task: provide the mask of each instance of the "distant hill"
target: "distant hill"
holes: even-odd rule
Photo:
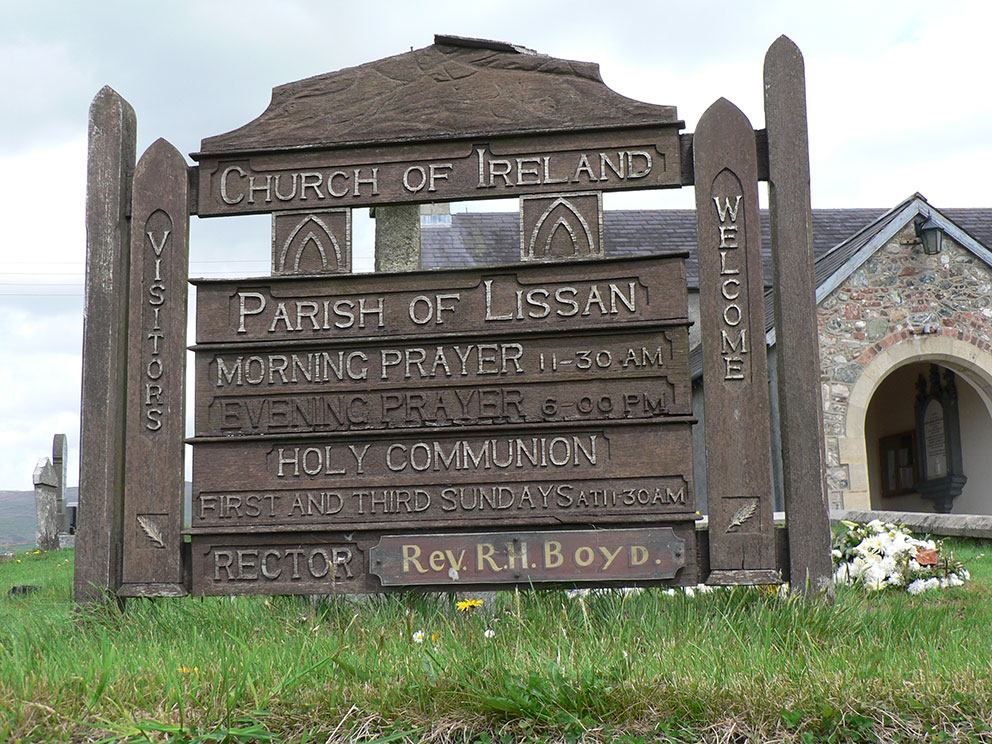
[[[0,491],[0,547],[30,545],[35,545],[37,522],[34,495],[34,491]]]
[[[34,545],[36,537],[37,523],[34,495],[33,491],[18,491],[0,490],[0,547]],[[185,514],[191,514],[191,482],[185,482]],[[66,503],[74,503],[78,501],[78,487],[68,487],[65,498]],[[186,524],[190,522],[187,517]]]

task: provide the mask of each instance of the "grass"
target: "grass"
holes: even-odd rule
[[[0,742],[43,741],[309,742],[724,741],[846,742],[992,741],[992,561],[978,542],[955,542],[955,555],[968,561],[974,580],[961,588],[922,594],[890,593],[869,596],[841,587],[834,606],[809,606],[760,589],[723,590],[690,598],[651,589],[635,596],[618,593],[576,599],[559,592],[506,593],[487,598],[481,609],[460,613],[449,596],[409,595],[313,604],[294,597],[136,600],[123,613],[111,607],[77,614],[71,602],[72,551],[18,555],[22,563],[0,564]],[[41,589],[22,598],[7,595],[13,584],[36,584]]]

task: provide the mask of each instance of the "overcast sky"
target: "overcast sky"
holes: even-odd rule
[[[987,62],[992,4],[985,2],[687,2],[650,1],[486,2],[279,2],[255,0],[224,2],[61,2],[0,0],[0,367],[0,489],[30,489],[36,459],[49,453],[53,433],[69,435],[69,484],[78,480],[87,109],[94,94],[107,83],[131,103],[138,117],[138,153],[162,136],[184,153],[197,152],[201,139],[235,129],[263,112],[276,85],[430,45],[435,33],[506,40],[558,57],[599,63],[604,81],[619,93],[639,100],[675,106],[690,132],[707,106],[722,95],[740,106],[757,129],[763,126],[762,65],[766,48],[783,32],[799,45],[806,59],[813,207],[890,207],[918,190],[937,207],[992,206],[986,173],[992,165],[992,121]],[[198,275],[262,274],[268,270],[269,228],[266,216],[191,221],[191,274]],[[693,205],[691,189],[606,198],[606,207],[685,207]],[[371,269],[371,234],[365,210],[356,210],[355,269]]]

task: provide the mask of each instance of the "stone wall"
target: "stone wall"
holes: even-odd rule
[[[860,268],[818,305],[818,316],[823,394],[828,499],[831,508],[869,508],[867,503],[845,503],[845,493],[851,489],[851,454],[843,451],[842,441],[849,430],[848,414],[864,416],[864,409],[850,410],[850,394],[875,356],[896,345],[916,342],[922,337],[945,337],[966,343],[985,354],[992,351],[992,268],[945,236],[943,252],[933,256],[925,255],[910,224],[866,261]],[[885,377],[884,370],[874,384]]]

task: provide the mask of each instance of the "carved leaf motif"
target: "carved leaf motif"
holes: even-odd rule
[[[164,539],[160,528],[152,521],[146,517],[138,515],[137,520],[139,525],[147,536],[159,547],[164,548]]]
[[[754,501],[741,507],[734,515],[725,531],[729,533],[737,527],[741,526],[748,520],[753,517],[757,509],[758,502]]]

